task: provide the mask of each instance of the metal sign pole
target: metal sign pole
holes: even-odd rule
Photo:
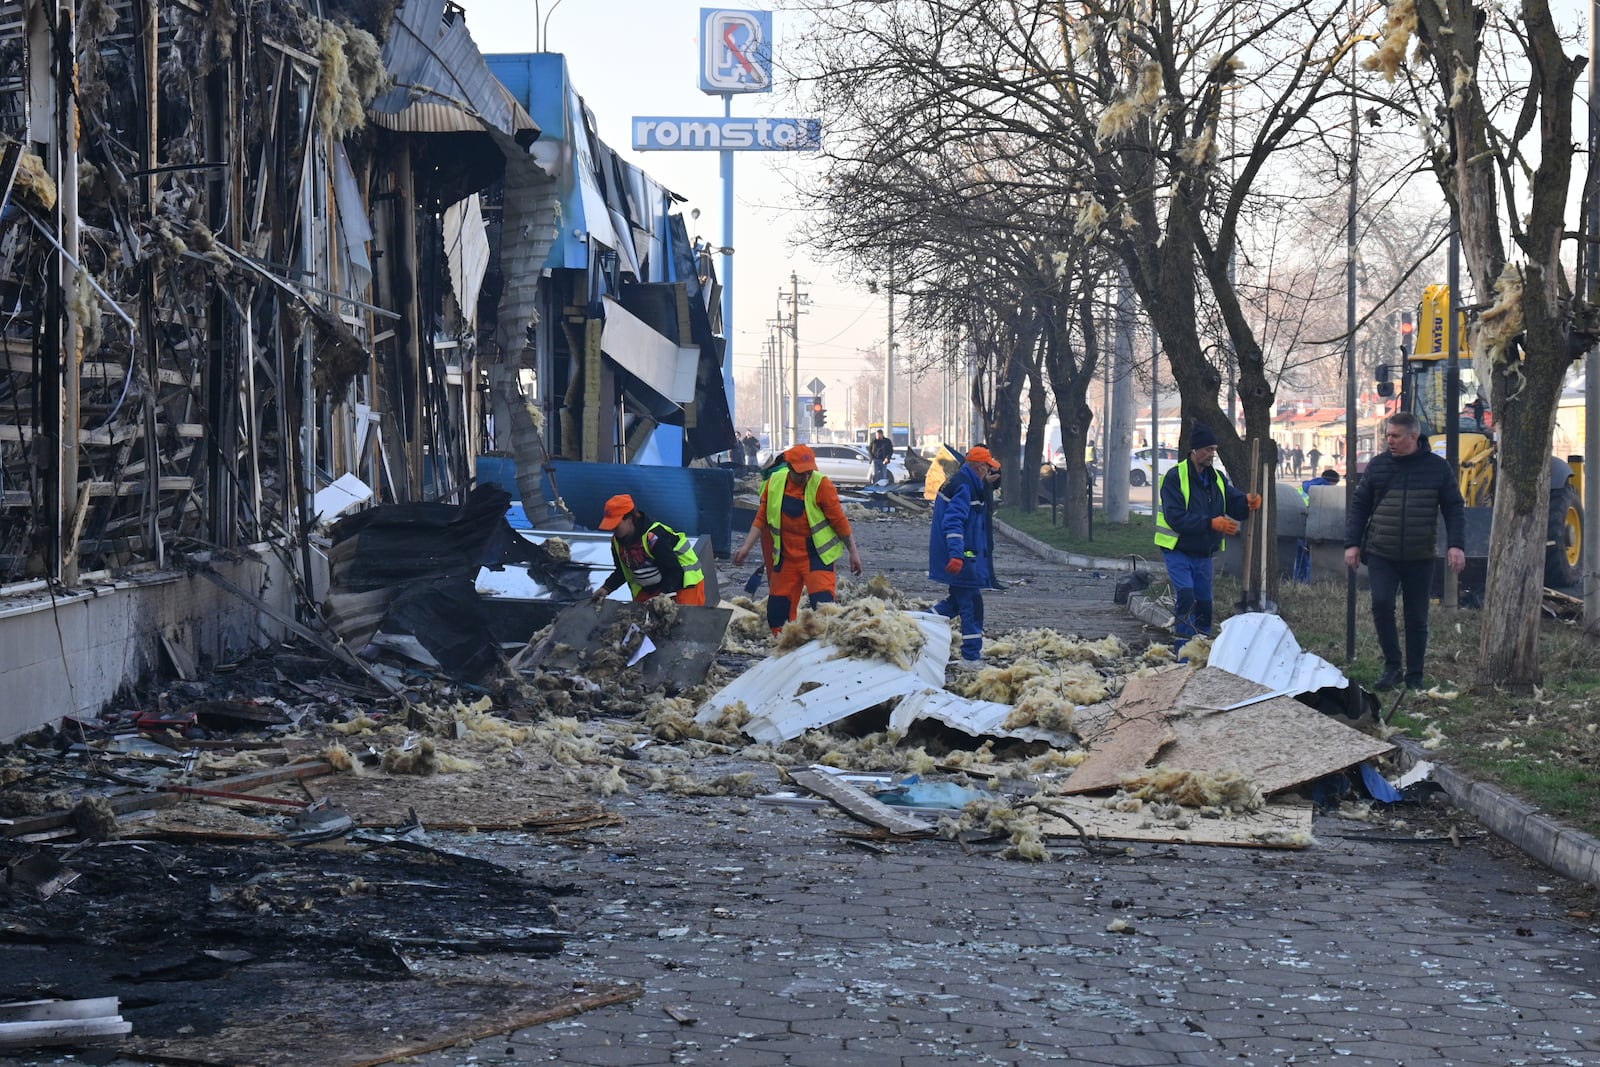
[[[733,151],[724,148],[720,153],[720,165],[723,195],[721,293],[722,323],[725,346],[722,363],[723,381],[731,425],[737,426],[736,396],[733,372],[734,339],[733,320],[733,260],[734,176]],[[732,93],[724,93],[724,118],[731,118]]]

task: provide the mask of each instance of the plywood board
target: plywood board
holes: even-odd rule
[[[326,798],[344,809],[360,828],[382,828],[403,825],[414,810],[424,826],[435,829],[569,829],[576,825],[603,825],[618,821],[596,803],[573,795],[573,787],[555,781],[516,776],[508,773],[489,775],[478,772],[422,776],[375,773],[365,775],[341,774],[304,783],[314,798]]]
[[[459,979],[441,983],[414,981],[369,982],[321,980],[286,986],[251,986],[251,996],[236,998],[221,1029],[167,1037],[138,1033],[123,1045],[126,1053],[170,1062],[261,1067],[294,1067],[314,1063],[332,1067],[369,1067],[510,1032],[641,996],[640,986],[621,986],[590,992],[527,983]]]
[[[1069,816],[1093,838],[1158,843],[1250,847],[1302,848],[1311,843],[1313,807],[1306,803],[1270,803],[1259,812],[1209,819],[1191,813],[1187,828],[1181,830],[1173,822],[1156,818],[1147,812],[1120,812],[1108,810],[1098,801],[1061,796],[1048,799],[1046,806]],[[1045,817],[1042,830],[1047,836],[1076,838],[1079,832],[1064,819]]]
[[[1178,739],[1160,755],[1164,766],[1199,771],[1236,771],[1250,778],[1265,794],[1276,793],[1344,769],[1390,751],[1394,747],[1351,728],[1289,697],[1277,697],[1229,712],[1195,712],[1172,721]],[[1233,699],[1241,699],[1254,694],[1245,693]]]
[[[1120,709],[1114,711],[1102,730],[1087,745],[1089,758],[1073,770],[1063,787],[1064,793],[1075,794],[1114,788],[1127,776],[1145,768],[1177,736],[1165,714],[1157,711],[1148,711],[1129,716]]]

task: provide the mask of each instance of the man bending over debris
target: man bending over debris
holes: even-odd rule
[[[816,470],[815,454],[809,446],[800,443],[784,451],[787,468],[777,470],[765,483],[752,527],[732,558],[735,566],[742,566],[755,542],[766,532],[777,531],[768,566],[769,595],[767,602],[767,622],[775,635],[787,621],[796,617],[802,592],[808,594],[811,608],[836,600],[835,561],[848,550],[851,572],[858,577],[863,571],[863,562],[837,492],[831,481]]]
[[[1211,636],[1213,616],[1213,557],[1225,544],[1225,537],[1239,533],[1241,521],[1262,505],[1259,494],[1244,494],[1230,485],[1224,475],[1213,467],[1217,444],[1213,431],[1198,423],[1190,431],[1190,453],[1186,460],[1169,470],[1163,478],[1154,544],[1161,548],[1175,597],[1175,632],[1180,644],[1199,634]]]
[[[592,596],[597,601],[605,599],[626,581],[635,602],[642,602],[658,595],[671,594],[679,605],[706,605],[703,569],[688,537],[661,522],[652,522],[628,494],[612,496],[606,503],[599,529],[614,532],[610,547],[616,568]]]
[[[958,471],[941,485],[935,497],[929,545],[929,579],[950,586],[949,596],[934,605],[933,611],[948,618],[960,618],[962,632],[960,668],[973,670],[982,663],[984,607],[982,589],[993,587],[993,542],[992,488],[1000,477],[1000,464],[985,446],[972,447]]]

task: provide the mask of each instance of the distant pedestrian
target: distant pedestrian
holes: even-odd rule
[[[983,590],[994,586],[992,555],[994,545],[992,503],[993,488],[1000,478],[1000,464],[986,447],[979,444],[967,452],[961,468],[941,485],[935,496],[929,544],[929,579],[949,586],[949,594],[933,606],[935,612],[948,618],[959,618],[962,634],[960,667],[971,670],[982,663],[984,609]]]
[[[1314,446],[1305,454],[1311,471],[1316,472],[1323,457],[1323,453]]]
[[[744,457],[745,466],[754,467],[758,466],[758,456],[760,448],[759,440],[752,431],[747,431],[741,441]]]
[[[1429,612],[1439,515],[1445,520],[1447,566],[1458,575],[1465,567],[1463,501],[1455,475],[1445,459],[1420,446],[1421,427],[1416,415],[1404,412],[1390,417],[1385,425],[1387,450],[1372,457],[1356,488],[1347,521],[1345,563],[1353,571],[1364,561],[1368,567],[1374,624],[1384,659],[1384,670],[1375,687],[1386,691],[1403,682],[1408,689],[1421,690],[1428,637]],[[1395,615],[1397,592],[1404,596],[1405,654],[1403,675],[1400,642]]]
[[[894,450],[893,441],[886,436],[880,428],[869,445],[869,456],[872,461],[870,481],[873,485],[881,484],[892,480],[887,466],[893,460]]]
[[[1155,544],[1161,548],[1175,596],[1175,634],[1182,643],[1198,634],[1211,635],[1213,619],[1213,556],[1224,547],[1226,537],[1239,533],[1240,522],[1261,505],[1259,494],[1244,494],[1229,484],[1224,474],[1213,466],[1218,443],[1212,430],[1199,423],[1190,432],[1190,456],[1166,472],[1161,485],[1161,507],[1156,517]]]

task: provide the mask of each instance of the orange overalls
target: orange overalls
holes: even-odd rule
[[[769,583],[767,614],[769,626],[775,632],[797,615],[801,593],[807,593],[812,608],[836,600],[836,576],[834,564],[823,564],[812,545],[804,501],[806,484],[790,473],[784,485],[778,543],[768,548],[771,532],[767,519],[767,494],[772,484],[770,479],[763,490],[754,523],[762,531]],[[833,483],[813,470],[808,477],[821,479],[814,501],[842,542],[851,537],[851,527]]]

